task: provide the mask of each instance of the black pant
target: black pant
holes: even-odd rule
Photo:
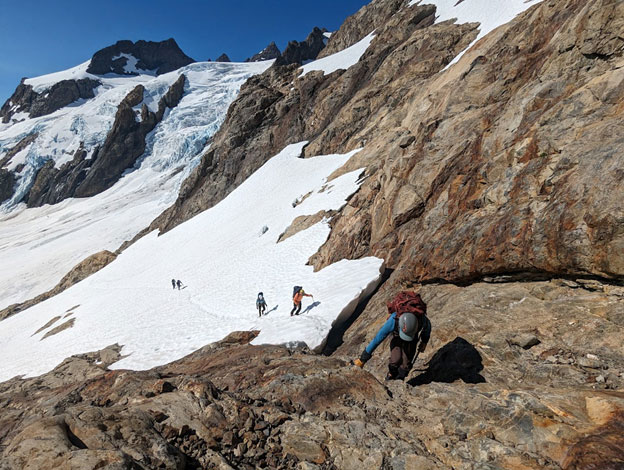
[[[294,305],[292,310],[290,314],[292,316],[293,314],[298,315],[300,314],[302,305],[302,302],[292,304]]]

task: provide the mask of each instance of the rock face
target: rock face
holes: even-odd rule
[[[370,165],[369,178],[358,195],[350,201],[349,216],[335,219],[332,237],[315,261],[317,269],[336,259],[368,253],[383,257],[402,279],[467,281],[494,273],[516,273],[586,275],[620,279],[624,276],[622,205],[620,195],[624,189],[620,175],[623,169],[620,109],[624,98],[620,66],[624,50],[613,45],[623,25],[624,5],[565,1],[556,4],[541,3],[483,40],[446,74],[441,74],[403,94],[400,109],[379,118],[377,129],[388,128],[388,135],[369,143],[359,158],[372,163],[383,152],[383,165]],[[413,143],[404,149],[399,144],[405,135],[415,136]],[[327,144],[312,141],[311,148],[325,148]],[[396,113],[406,117],[397,123]]]
[[[301,64],[307,61],[315,60],[319,54],[325,47],[325,41],[326,39],[323,33],[327,31],[326,29],[321,30],[316,26],[304,42],[290,41],[281,56],[277,58],[275,65]]]
[[[219,62],[231,62],[231,61],[227,54],[223,53],[214,61]]]
[[[564,352],[550,350],[563,339],[545,326],[538,333],[547,344],[543,350],[532,352],[511,346],[493,334],[476,339],[492,323],[500,325],[504,302],[530,292],[566,294],[568,288],[547,283],[511,284],[497,300],[494,317],[478,310],[496,285],[474,286],[469,293],[455,286],[432,286],[430,304],[436,308],[437,327],[431,348],[407,382],[383,382],[373,359],[364,371],[349,364],[346,356],[325,357],[275,346],[247,346],[257,332],[235,333],[176,362],[148,371],[106,370],[108,365],[121,357],[117,344],[99,352],[70,357],[53,371],[38,378],[11,380],[0,385],[0,469],[61,467],[100,468],[210,468],[233,469],[273,468],[384,469],[424,468],[428,469],[517,468],[569,469],[620,468],[624,447],[620,416],[624,413],[624,394],[587,379],[596,376],[567,359],[575,347],[569,344]],[[477,299],[471,315],[485,324],[464,338],[449,339],[456,333],[443,330],[447,322],[459,322],[453,307],[466,293]],[[618,336],[614,328],[604,338],[595,330],[589,329],[599,348]],[[561,321],[558,332],[581,340],[585,334]],[[605,367],[623,359],[621,348],[600,359]],[[454,363],[462,374],[471,366],[475,375],[451,375]],[[534,308],[533,299],[518,304],[519,310]],[[554,362],[541,359],[549,353],[557,356]],[[618,377],[611,385],[620,387],[624,379]],[[525,326],[511,323],[510,331]]]
[[[3,123],[8,123],[15,113],[22,112],[28,113],[30,118],[38,117],[50,114],[74,102],[79,99],[89,99],[95,96],[93,90],[100,85],[99,81],[87,78],[76,80],[64,80],[55,84],[44,93],[40,94],[34,91],[31,85],[25,84],[23,80],[9,99],[0,109],[0,117]]]
[[[184,54],[173,38],[163,41],[157,42],[139,40],[135,43],[128,40],[119,41],[115,44],[96,52],[92,58],[87,71],[93,74],[102,74],[111,73],[135,75],[138,72],[125,70],[132,66],[127,55],[133,56],[137,60],[135,68],[154,72],[158,75],[172,71],[194,62],[194,60]]]
[[[360,145],[374,130],[370,129],[360,138],[353,137],[356,130],[367,123],[371,113],[388,111],[398,104],[400,94],[412,87],[413,77],[399,73],[398,78],[406,90],[400,91],[386,85],[397,73],[398,56],[394,60],[387,60],[394,47],[401,48],[400,59],[411,65],[414,49],[431,58],[426,61],[414,61],[415,66],[423,76],[431,76],[443,68],[453,56],[467,46],[476,35],[476,25],[439,25],[432,29],[428,27],[434,20],[435,7],[428,5],[398,11],[395,18],[371,45],[372,49],[360,62],[346,71],[325,76],[318,72],[299,77],[300,71],[296,65],[269,68],[264,74],[249,80],[241,89],[239,96],[230,107],[225,121],[215,136],[209,151],[183,186],[176,204],[163,214],[152,226],[166,230],[217,203],[266,161],[288,144],[310,139],[314,151],[327,152],[346,150],[348,141]],[[407,23],[407,31],[399,30],[397,25]]]
[[[0,169],[0,203],[8,199],[12,196],[14,187],[16,180],[12,172],[5,169]]]
[[[407,280],[431,280],[468,281],[485,275],[518,272],[599,276],[618,279],[624,276],[624,235],[622,194],[621,69],[623,51],[619,33],[622,28],[622,5],[595,0],[590,3],[572,0],[538,4],[482,40],[450,70],[440,73],[447,63],[474,39],[478,25],[433,24],[436,7],[425,5],[399,9],[401,1],[374,1],[368,8],[377,13],[356,15],[331,39],[347,45],[376,27],[376,36],[359,63],[347,70],[326,76],[318,72],[299,77],[295,66],[269,70],[246,85],[201,164],[186,183],[176,204],[156,222],[159,227],[169,228],[217,202],[287,143],[309,139],[306,155],[347,151],[363,145],[365,149],[354,157],[352,168],[367,166],[368,179],[340,216],[334,218],[331,238],[312,261],[317,269],[340,259],[373,255],[383,258]]]
[[[268,46],[258,53],[249,58],[246,59],[245,62],[256,62],[276,59],[282,55],[279,49],[276,45],[275,42],[271,42]]]
[[[36,207],[46,204],[55,204],[69,197],[86,197],[95,195],[113,186],[127,169],[132,167],[145,150],[145,138],[163,118],[166,109],[175,107],[181,99],[184,91],[185,76],[182,74],[161,99],[156,112],[151,111],[143,104],[139,121],[137,121],[134,108],[143,101],[143,86],[139,85],[129,93],[119,106],[112,128],[102,146],[96,149],[90,159],[86,158],[87,152],[81,148],[77,150],[72,160],[56,168],[53,161],[49,161],[40,169],[26,198],[27,206]]]

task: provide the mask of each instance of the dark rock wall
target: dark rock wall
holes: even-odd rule
[[[155,70],[158,75],[172,71],[194,62],[194,60],[184,54],[173,38],[164,41],[158,42],[140,40],[135,43],[128,40],[120,41],[95,53],[86,72],[97,74],[104,74],[108,73],[127,74],[124,69],[128,59],[122,57],[112,60],[122,54],[130,54],[138,60],[136,67],[145,70]]]
[[[281,56],[277,58],[275,65],[301,64],[307,61],[315,60],[319,54],[325,47],[325,38],[323,34],[326,30],[322,30],[317,27],[315,27],[304,42],[290,41]]]
[[[70,104],[79,99],[89,99],[95,96],[93,90],[100,85],[99,81],[86,78],[77,80],[64,80],[57,83],[41,94],[34,92],[32,86],[22,82],[17,88],[13,95],[7,101],[0,110],[0,117],[3,123],[8,123],[15,112],[28,112],[30,118],[38,117],[50,114]]]
[[[13,194],[13,189],[16,182],[16,179],[13,173],[5,169],[0,169],[0,203],[1,203],[10,198]]]
[[[258,53],[253,55],[252,57],[246,59],[245,62],[255,62],[276,59],[281,56],[281,52],[274,42],[271,42],[268,46]]]
[[[156,112],[152,112],[144,104],[141,114],[141,120],[137,121],[133,108],[142,102],[144,89],[141,84],[134,88],[120,104],[112,127],[104,143],[94,151],[90,158],[86,160],[87,152],[81,148],[77,150],[72,161],[66,163],[59,168],[55,168],[53,161],[49,161],[40,169],[26,198],[29,207],[36,207],[46,204],[57,203],[69,197],[88,197],[99,193],[113,186],[119,179],[124,171],[132,167],[136,161],[145,152],[145,138],[163,118],[166,109],[176,107],[184,93],[185,76],[181,75],[161,99]]]

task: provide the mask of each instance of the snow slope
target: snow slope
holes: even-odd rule
[[[177,359],[236,330],[261,329],[255,343],[275,343],[304,342],[313,348],[322,344],[334,321],[347,306],[354,308],[355,300],[378,284],[383,261],[375,258],[339,262],[315,273],[306,261],[328,237],[330,230],[327,219],[279,243],[277,239],[297,216],[317,213],[321,210],[339,209],[357,188],[361,170],[348,173],[328,183],[326,178],[355,154],[321,156],[305,159],[297,158],[305,144],[299,143],[288,147],[270,160],[218,205],[159,237],[153,232],[126,250],[109,266],[53,298],[0,322],[0,382],[17,374],[39,374],[51,369],[69,355],[99,349],[114,343],[124,344],[123,354],[129,355],[115,365],[120,368],[145,369]],[[292,288],[294,284],[302,285],[315,299],[304,298],[304,309],[301,316],[290,317]],[[258,319],[254,298],[262,290],[268,303],[268,315]],[[68,319],[75,319],[74,326],[43,340],[44,334]],[[171,278],[181,279],[186,287],[178,291],[171,288]],[[56,316],[66,316],[43,331],[33,334]],[[309,193],[294,209],[291,202]]]
[[[303,71],[301,77],[312,71],[320,70],[325,74],[329,74],[340,69],[347,69],[357,63],[368,48],[374,37],[374,31],[355,44],[341,51],[323,58],[310,62],[302,67]]]
[[[26,135],[36,131],[40,134],[34,143],[14,157],[9,168],[13,168],[19,163],[26,163],[16,198],[3,206],[5,211],[0,211],[0,308],[32,298],[52,287],[75,265],[89,255],[105,249],[114,251],[125,241],[132,238],[175,200],[180,184],[196,164],[203,148],[224,120],[229,105],[235,98],[241,85],[251,76],[266,70],[272,61],[244,64],[222,63],[195,63],[159,77],[146,76],[104,78],[95,98],[62,109],[48,116],[23,121],[0,129],[0,148],[9,149]],[[46,159],[53,158],[58,166],[70,158],[82,141],[87,149],[92,149],[104,141],[114,119],[118,104],[134,86],[141,82],[146,88],[145,103],[155,108],[160,98],[182,72],[187,78],[184,95],[178,106],[167,112],[163,120],[148,137],[146,150],[136,170],[129,173],[109,190],[89,199],[69,199],[53,206],[25,209],[25,205],[13,205],[29,187],[36,172]],[[56,81],[84,73],[84,64],[72,70],[29,80],[43,89]]]
[[[455,63],[460,59],[464,52],[471,48],[476,42],[484,36],[498,27],[509,22],[521,13],[542,0],[464,0],[460,2],[457,0],[411,0],[409,6],[417,4],[433,4],[437,6],[436,15],[437,15],[436,22],[441,22],[454,19],[460,24],[472,22],[479,22],[480,24],[478,37],[467,47],[465,51],[458,55],[454,59],[447,67]]]

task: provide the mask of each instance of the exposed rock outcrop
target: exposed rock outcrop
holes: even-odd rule
[[[261,51],[251,57],[246,59],[245,62],[256,62],[276,59],[281,56],[281,52],[274,42],[272,42]]]
[[[359,41],[372,32],[384,27],[391,18],[405,3],[403,0],[385,0],[381,1],[377,0],[371,2],[346,19],[338,31],[332,33],[325,49],[319,54],[319,58],[327,56],[348,48]]]
[[[416,68],[420,77],[429,77],[439,71],[476,36],[475,25],[462,25],[444,24],[429,28],[434,20],[435,7],[429,5],[401,10],[394,21],[373,42],[371,51],[357,64],[348,70],[327,76],[320,73],[311,73],[299,78],[300,70],[296,65],[271,68],[261,75],[250,79],[241,89],[239,96],[230,107],[226,119],[201,162],[183,186],[176,204],[163,214],[152,226],[166,230],[217,203],[266,161],[288,144],[309,139],[316,151],[329,153],[346,149],[350,141],[359,146],[374,128],[356,137],[357,130],[366,125],[371,114],[378,112],[388,113],[398,102],[403,90],[388,86],[394,76],[406,90],[413,86],[414,77],[397,65],[399,60]],[[426,61],[412,60],[416,50],[428,57]],[[397,27],[407,22],[406,31]],[[394,61],[386,60],[393,53]]]
[[[231,61],[227,54],[223,53],[214,61],[217,62],[231,62]]]
[[[92,163],[91,160],[86,159],[87,153],[81,146],[76,151],[72,160],[63,164],[60,168],[56,168],[53,160],[49,160],[40,168],[34,181],[24,200],[29,207],[39,207],[45,204],[54,204],[74,195],[77,188],[82,182],[87,174]]]
[[[32,86],[24,83],[24,78],[13,94],[0,109],[0,117],[3,123],[8,123],[15,113],[23,112],[28,113],[30,118],[38,117],[50,114],[74,102],[79,99],[89,99],[94,97],[94,89],[100,85],[99,81],[87,78],[76,80],[63,80],[57,83],[42,93],[38,93],[34,91]]]
[[[152,113],[144,103],[141,112],[141,119],[138,123],[133,108],[143,101],[143,88],[140,84],[128,95],[120,105],[116,115],[114,124],[105,142],[97,151],[93,158],[94,162],[84,181],[78,187],[75,192],[75,196],[80,197],[92,196],[109,188],[118,180],[126,169],[131,168],[137,158],[141,156],[145,150],[145,138],[163,118],[165,110],[177,106],[183,95],[184,89],[185,77],[182,73],[159,102],[157,111]]]
[[[122,40],[95,53],[86,72],[100,75],[110,73],[115,73],[124,75],[137,75],[136,71],[127,69],[128,67],[150,71],[154,71],[158,75],[172,71],[194,62],[195,61],[183,53],[173,38],[158,42],[140,40],[135,43],[128,40]],[[130,64],[128,56],[136,58],[136,64]]]
[[[0,204],[12,196],[15,183],[16,179],[13,173],[5,169],[0,169]]]
[[[136,161],[145,151],[145,138],[162,119],[167,108],[174,108],[182,98],[184,91],[185,76],[181,75],[160,100],[157,109],[154,113],[144,104],[141,110],[140,121],[137,121],[134,108],[143,102],[144,87],[140,84],[128,94],[120,104],[112,127],[104,143],[87,159],[87,153],[82,147],[76,151],[72,160],[56,168],[52,160],[47,161],[38,172],[34,182],[26,197],[26,201],[29,207],[36,207],[46,204],[55,204],[69,197],[86,197],[95,195],[113,186],[127,169],[132,168]]]
[[[321,30],[316,26],[304,42],[290,41],[281,56],[277,58],[275,65],[301,64],[307,61],[315,60],[319,54],[324,48],[326,39],[323,33],[327,31],[326,29]]]
[[[369,177],[356,197],[349,201],[348,217],[334,219],[334,229],[326,246],[314,260],[317,269],[340,258],[372,253],[382,257],[405,279],[465,281],[493,273],[525,272],[599,276],[617,279],[624,278],[622,203],[619,196],[624,190],[620,176],[623,170],[620,109],[624,100],[621,66],[624,48],[613,47],[623,26],[624,5],[598,1],[589,2],[571,1],[538,4],[515,20],[485,38],[447,73],[433,77],[422,86],[406,89],[392,114],[379,115],[374,127],[389,130],[373,140],[358,156],[361,164],[371,163]],[[407,132],[416,137],[411,145],[403,149],[399,144]],[[308,149],[322,149],[323,134]],[[376,164],[382,154],[383,165]]]
[[[72,268],[72,270],[62,278],[60,282],[52,289],[26,302],[11,305],[0,311],[0,320],[4,319],[52,297],[65,290],[106,266],[114,260],[117,255],[111,252],[104,250],[88,257]]]

